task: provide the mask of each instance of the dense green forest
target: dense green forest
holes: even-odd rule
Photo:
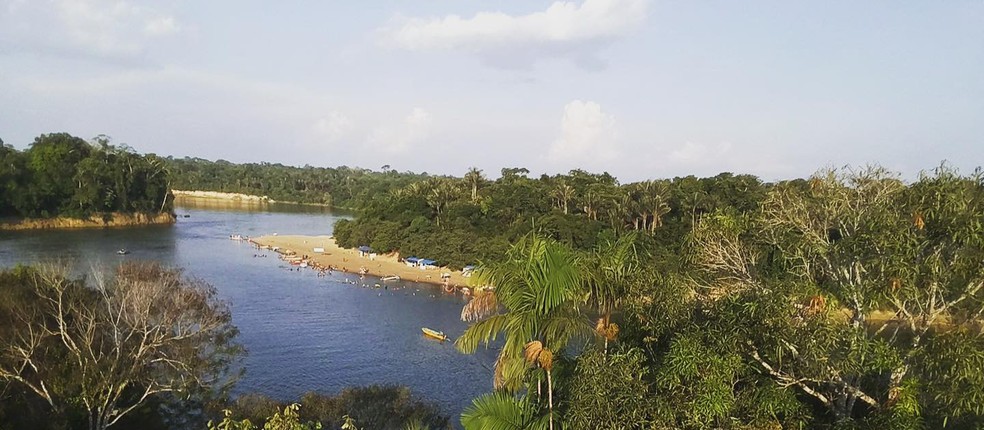
[[[212,161],[196,158],[178,158],[168,157],[166,161],[173,181],[173,189],[226,192],[265,196],[278,201],[319,204],[335,207],[355,209],[365,205],[379,195],[386,195],[389,191],[426,178],[427,174],[400,173],[384,165],[381,172],[357,168],[341,167],[335,168],[306,166],[298,167],[266,163],[235,164],[224,160]]]
[[[774,429],[785,428],[859,429],[981,428],[984,424],[984,196],[984,175],[979,171],[965,177],[944,166],[910,184],[879,168],[821,171],[809,179],[760,186],[755,181],[719,194],[697,192],[655,211],[619,212],[590,245],[538,223],[537,228],[479,267],[473,280],[496,289],[479,294],[463,308],[462,318],[473,323],[455,343],[459,350],[469,354],[482,345],[502,345],[496,365],[495,391],[479,398],[461,415],[464,428]],[[728,175],[705,180],[703,190],[714,190],[714,182],[745,182]],[[563,216],[565,205],[555,192],[552,216]],[[584,225],[592,225],[590,210],[579,213]],[[451,229],[456,220],[445,215],[440,224]],[[655,220],[652,213],[663,213],[667,219]]]
[[[108,138],[101,136],[93,139],[92,143],[65,133],[39,135],[25,151],[19,151],[0,142],[0,216],[35,218],[46,218],[59,216],[82,218],[95,214],[113,212],[136,213],[156,213],[173,211],[166,162],[155,154],[139,155],[126,145],[117,146],[111,145]]]
[[[471,325],[455,344],[465,354],[487,345],[499,349],[494,385],[460,416],[465,429],[767,429],[790,428],[843,429],[984,428],[984,172],[962,174],[944,164],[911,182],[879,167],[824,169],[807,178],[765,184],[754,176],[725,173],[710,178],[685,177],[620,184],[614,176],[580,171],[531,178],[525,168],[507,168],[493,181],[475,168],[460,178],[369,171],[166,159],[164,178],[170,173],[176,187],[268,195],[276,199],[349,206],[359,210],[357,218],[336,223],[334,236],[342,246],[369,245],[377,251],[424,256],[454,267],[478,262],[473,284],[495,288],[478,291],[461,312]],[[317,428],[317,421],[333,428],[441,428],[448,423],[435,410],[394,387],[369,388],[332,398],[309,397],[298,407],[257,398],[224,403],[225,374],[237,351],[227,309],[209,287],[182,279],[177,272],[154,267],[122,268],[111,288],[124,292],[113,295],[41,269],[19,269],[1,274],[0,329],[0,375],[7,383],[0,406],[0,421],[18,428],[17,419],[51,413],[66,427],[102,428],[119,420],[190,420],[181,411],[206,409],[212,428],[249,429],[264,421],[271,428]],[[151,332],[163,336],[161,349],[123,354],[128,373],[99,372],[115,365],[107,351],[130,351],[112,333],[147,330],[170,318],[198,318],[193,334],[167,342],[169,330]],[[184,360],[180,370],[145,365],[161,357]],[[137,311],[133,318],[115,319],[106,308]],[[4,149],[4,156],[27,161],[25,153]],[[117,299],[159,304],[144,308]]]
[[[665,258],[673,259],[679,252],[683,237],[701,215],[723,209],[747,212],[758,206],[770,187],[754,176],[725,173],[709,178],[686,177],[621,184],[610,174],[594,174],[578,170],[560,175],[529,178],[527,169],[506,167],[496,181],[488,180],[478,169],[472,169],[462,178],[429,178],[380,195],[361,208],[360,216],[352,221],[341,221],[335,225],[334,234],[340,244],[347,247],[368,245],[378,252],[400,251],[404,256],[417,255],[438,260],[440,264],[458,268],[481,261],[488,261],[503,255],[512,243],[535,229],[576,249],[589,251],[600,241],[611,238],[623,231],[643,231],[645,237],[662,245],[658,249]]]

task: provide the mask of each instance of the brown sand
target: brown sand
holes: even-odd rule
[[[361,267],[365,267],[370,275],[380,277],[395,275],[400,276],[401,280],[442,285],[441,273],[450,273],[449,285],[459,287],[468,286],[468,278],[463,277],[461,271],[452,271],[446,268],[422,269],[408,266],[398,260],[398,254],[380,254],[371,260],[367,257],[360,257],[358,250],[342,248],[337,245],[331,236],[322,236],[277,235],[279,236],[263,236],[251,238],[252,242],[262,246],[280,247],[278,252],[283,253],[290,251],[295,252],[298,256],[307,255],[310,261],[322,267],[332,266],[339,270],[351,273],[358,273]],[[314,253],[315,247],[324,248],[324,253]]]

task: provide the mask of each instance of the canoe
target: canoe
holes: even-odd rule
[[[386,276],[381,278],[381,280],[385,282],[388,281],[398,281],[402,279],[399,276],[395,275],[390,275],[392,276]]]
[[[442,332],[430,329],[425,327],[421,329],[424,335],[430,337],[443,341],[448,340],[448,337]]]

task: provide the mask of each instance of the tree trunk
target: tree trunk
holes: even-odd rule
[[[547,374],[548,390],[548,396],[549,418],[549,426],[550,430],[553,430],[553,415],[552,392],[552,383],[551,374],[548,370]]]

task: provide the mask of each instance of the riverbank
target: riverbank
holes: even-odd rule
[[[181,199],[202,200],[232,202],[241,203],[247,205],[260,205],[277,203],[323,207],[330,207],[332,206],[319,203],[315,203],[291,201],[281,201],[273,199],[268,196],[262,196],[246,194],[211,191],[187,190],[170,190],[177,200]]]
[[[46,218],[25,218],[0,220],[0,230],[10,231],[15,230],[62,229],[109,228],[157,225],[170,225],[176,222],[175,214],[167,213],[148,214],[144,213],[108,213],[93,215],[84,219],[64,217]]]
[[[183,190],[171,190],[172,194],[177,198],[192,198],[218,200],[224,200],[261,203],[262,202],[275,202],[267,196],[261,196],[235,193],[231,193],[211,191]]]
[[[361,269],[365,269],[366,274],[379,277],[398,276],[404,281],[427,283],[438,285],[444,285],[441,274],[446,273],[450,274],[446,285],[458,288],[468,286],[468,279],[463,276],[461,271],[452,271],[446,268],[422,269],[408,266],[399,260],[398,253],[377,255],[373,258],[361,256],[357,250],[339,247],[331,236],[321,236],[279,235],[277,236],[263,236],[251,238],[251,242],[259,246],[276,247],[278,252],[282,254],[296,253],[297,256],[307,255],[310,262],[322,267],[333,267],[337,270],[358,274]],[[320,248],[324,252],[316,253],[314,248]]]

